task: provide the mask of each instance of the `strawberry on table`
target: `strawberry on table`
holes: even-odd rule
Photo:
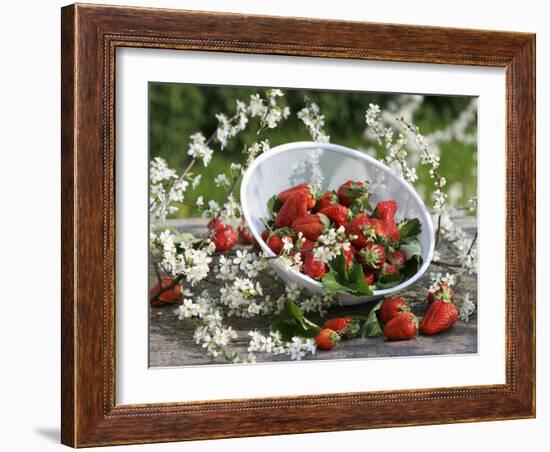
[[[238,239],[238,235],[234,228],[228,225],[216,223],[214,223],[210,238],[214,244],[217,252],[225,252],[231,250],[237,243]]]
[[[406,312],[410,310],[406,302],[401,298],[390,298],[385,300],[384,300],[378,312],[379,319],[384,324],[390,321],[402,312]]]
[[[151,301],[151,305],[155,307],[159,307],[168,304],[173,304],[179,302],[181,299],[182,290],[180,285],[176,283],[172,288],[167,290],[163,292],[157,297]],[[159,282],[150,290],[150,296],[153,297],[160,292],[160,287]],[[162,278],[162,288],[172,285],[174,281],[170,278]]]
[[[360,330],[361,326],[360,322],[351,318],[347,317],[340,317],[336,318],[330,319],[324,323],[323,328],[332,330],[336,332],[341,337],[352,337],[357,336]]]
[[[361,181],[354,181],[348,180],[338,188],[337,194],[340,202],[343,206],[349,207],[356,199],[369,196],[367,184]]]
[[[329,350],[333,349],[340,340],[338,333],[328,328],[322,328],[315,338],[315,343],[318,349],[323,350]]]
[[[348,223],[348,215],[349,211],[348,208],[340,204],[329,206],[319,211],[322,214],[326,215],[332,223],[336,225],[337,227],[342,226],[346,226]]]
[[[276,228],[286,227],[290,227],[293,221],[307,214],[310,204],[310,199],[309,195],[301,191],[296,191],[288,198],[279,211],[274,222]]]
[[[322,194],[317,203],[316,207],[317,211],[320,211],[329,206],[334,205],[339,203],[339,199],[335,192],[327,191]]]
[[[420,329],[423,334],[430,335],[437,334],[448,329],[454,325],[458,317],[458,310],[453,302],[439,299],[436,299],[429,307],[420,325]]]
[[[391,341],[412,339],[417,335],[418,329],[418,319],[410,312],[404,312],[399,314],[387,323],[384,328],[383,333],[387,340]]]
[[[302,253],[303,259],[303,266],[302,270],[304,274],[314,279],[321,279],[325,275],[327,271],[327,267],[325,263],[319,260],[315,259],[313,253],[308,251]]]
[[[322,234],[329,224],[328,220],[325,215],[319,214],[307,214],[297,218],[293,221],[291,225],[291,229],[297,234],[302,233],[305,238],[314,241]]]
[[[433,303],[437,299],[448,301],[454,301],[454,292],[452,288],[446,283],[440,283],[438,289],[434,291],[428,293],[428,300],[429,304]]]

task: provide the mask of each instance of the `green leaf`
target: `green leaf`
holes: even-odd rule
[[[404,276],[400,273],[393,273],[395,274],[381,276],[377,282],[376,283],[376,287],[379,289],[387,289],[393,287],[397,285],[402,281],[403,277]]]
[[[422,256],[417,255],[406,261],[403,267],[400,271],[403,275],[407,279],[415,275],[423,264],[423,260]]]
[[[361,337],[373,337],[380,336],[383,331],[377,316],[377,312],[380,308],[383,301],[384,300],[380,300],[371,310],[366,320],[361,329]]]
[[[278,199],[276,195],[274,195],[268,200],[267,205],[268,211],[271,213],[272,217],[275,217],[282,206],[282,204]]]
[[[365,281],[364,273],[362,265],[358,263],[355,263],[350,270],[349,279],[354,285],[356,289],[356,293],[362,295],[373,295],[373,292],[371,288]]]
[[[321,282],[326,292],[331,293],[335,293],[341,291],[345,291],[345,287],[339,282],[339,275],[332,269],[324,275]]]
[[[306,337],[308,338],[313,337],[320,331],[320,327],[306,318],[304,316],[299,307],[293,302],[286,299],[283,310],[280,315],[274,318],[271,324],[271,330],[280,332],[282,340],[289,341],[294,336]]]
[[[416,256],[421,256],[422,254],[421,246],[420,242],[418,238],[410,238],[404,243],[398,249],[403,252],[408,260]]]
[[[421,225],[420,221],[416,218],[406,219],[400,223],[399,223],[398,227],[400,235],[400,240],[404,241],[410,238],[415,237],[421,232]]]

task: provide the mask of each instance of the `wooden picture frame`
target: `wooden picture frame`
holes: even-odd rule
[[[76,447],[266,435],[525,418],[535,417],[535,34],[428,27],[135,8],[82,5],[76,4],[62,8],[62,373],[62,443]],[[115,404],[115,104],[115,51],[119,46],[337,58],[502,67],[506,69],[506,383],[499,385],[317,395],[311,396],[134,405]]]

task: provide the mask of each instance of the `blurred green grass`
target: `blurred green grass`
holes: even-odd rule
[[[229,163],[243,161],[243,147],[259,140],[268,139],[272,147],[286,142],[311,140],[306,128],[295,115],[304,105],[305,97],[318,104],[325,117],[325,130],[331,137],[330,142],[354,148],[372,147],[373,143],[364,141],[365,120],[364,116],[369,103],[378,103],[382,109],[395,101],[398,95],[394,94],[338,91],[319,91],[284,89],[285,95],[279,103],[290,107],[291,115],[276,128],[257,135],[257,119],[250,120],[247,129],[229,141],[227,147],[221,152],[216,142],[211,145],[215,152],[210,165],[205,169],[201,164],[194,167],[194,174],[202,174],[202,182],[196,190],[189,189],[186,195],[186,203],[193,203],[198,196],[223,202],[226,189],[215,187],[212,181],[216,175],[228,172]],[[204,86],[161,83],[149,83],[149,150],[151,158],[158,156],[163,157],[173,169],[179,172],[184,168],[190,159],[187,152],[190,135],[200,130],[206,138],[217,128],[216,112],[231,116],[235,110],[235,102],[238,98],[246,103],[252,94],[264,92],[262,88]],[[467,145],[454,140],[441,145],[441,158],[440,171],[448,181],[446,188],[455,207],[466,207],[468,199],[475,195],[477,190],[477,145]],[[424,135],[448,126],[470,102],[472,98],[463,96],[425,96],[423,103],[414,115],[414,121]],[[418,179],[415,186],[425,201],[429,199],[432,187],[427,168],[417,166]],[[201,215],[198,210],[183,206],[171,218],[183,218]],[[376,145],[377,158],[385,156],[385,149]],[[238,185],[234,193],[238,196]]]

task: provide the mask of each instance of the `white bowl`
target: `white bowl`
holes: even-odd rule
[[[419,239],[421,244],[423,264],[414,276],[391,288],[382,290],[375,290],[373,296],[364,296],[356,297],[346,293],[338,294],[343,305],[351,305],[375,300],[392,293],[402,290],[416,282],[428,268],[433,255],[435,240],[432,219],[424,204],[412,186],[390,168],[364,153],[334,144],[309,142],[294,142],[275,147],[257,158],[247,170],[244,175],[241,187],[241,204],[244,216],[255,239],[269,256],[275,256],[262,239],[260,234],[264,229],[261,220],[269,218],[266,203],[272,196],[288,188],[304,182],[318,183],[323,191],[334,190],[347,180],[369,181],[369,189],[373,206],[380,200],[394,199],[398,205],[396,220],[415,217],[421,221],[422,229]],[[271,265],[286,283],[294,282],[314,294],[323,294],[324,290],[321,283],[297,271],[284,269],[275,259]]]

